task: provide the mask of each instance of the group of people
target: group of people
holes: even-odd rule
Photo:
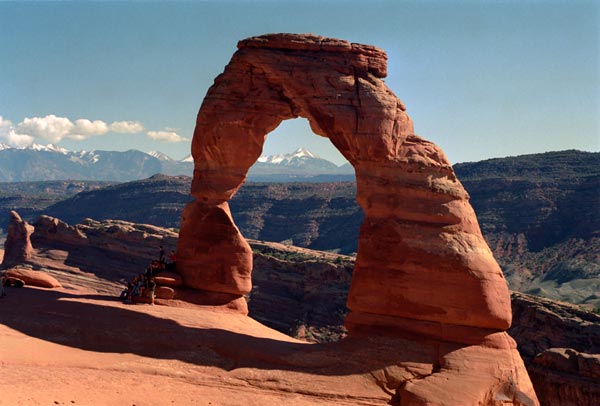
[[[171,250],[169,257],[169,262],[165,262],[165,252],[162,245],[159,248],[159,252],[158,259],[152,260],[150,264],[146,269],[145,273],[140,273],[134,276],[125,289],[121,293],[120,298],[126,303],[135,303],[141,300],[138,298],[146,298],[150,300],[150,304],[154,306],[156,286],[155,276],[159,273],[166,270],[175,270],[176,264],[176,254],[174,250]]]

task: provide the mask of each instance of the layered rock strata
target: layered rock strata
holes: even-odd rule
[[[509,332],[519,344],[519,351],[526,363],[529,374],[538,394],[541,404],[545,406],[588,405],[600,404],[600,316],[583,310],[577,306],[513,292],[512,299],[514,323]]]
[[[229,64],[208,91],[198,114],[192,145],[194,172],[191,192],[195,200],[184,209],[178,245],[178,271],[182,274],[184,285],[211,294],[217,293],[240,298],[251,291],[252,251],[233,221],[227,202],[245,181],[249,168],[260,157],[267,134],[284,120],[299,117],[306,118],[315,134],[328,138],[354,167],[357,179],[357,200],[366,215],[360,231],[357,259],[347,304],[350,310],[345,323],[351,335],[387,334],[424,337],[466,345],[464,354],[473,352],[483,358],[497,360],[492,366],[477,365],[478,372],[471,376],[459,349],[449,357],[439,354],[441,371],[414,383],[400,382],[395,389],[404,404],[437,404],[434,399],[446,399],[443,404],[538,404],[514,342],[505,332],[511,321],[510,297],[504,277],[482,236],[467,193],[457,179],[444,153],[435,145],[413,134],[413,126],[403,104],[383,82],[387,70],[385,52],[374,47],[311,35],[273,34],[241,40]],[[462,384],[469,384],[468,399],[455,390]]]

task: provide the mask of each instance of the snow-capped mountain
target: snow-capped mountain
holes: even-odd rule
[[[329,180],[350,180],[354,172],[352,168],[344,165],[340,167],[331,162],[316,155],[305,148],[300,148],[293,152],[288,154],[281,154],[259,157],[256,163],[251,168],[248,176],[249,180],[262,181],[310,181],[321,180],[325,176]]]
[[[191,154],[187,156],[179,161],[180,162],[184,162],[193,163],[194,161],[193,157]]]
[[[62,180],[70,179],[77,180],[91,180],[126,181],[146,178],[158,173],[173,175],[192,175],[193,168],[192,164],[179,162],[170,158],[165,154],[156,152],[151,155],[137,150],[121,151],[69,151],[51,144],[47,145],[34,144],[26,148],[15,148],[2,144],[0,148],[0,182]]]
[[[299,149],[290,154],[280,154],[268,156],[262,156],[258,158],[257,162],[264,163],[276,164],[285,165],[290,165],[299,160],[321,159],[321,158],[304,148],[299,148]]]
[[[146,178],[158,173],[169,175],[184,175],[191,176],[193,172],[193,160],[191,156],[178,161],[161,152],[153,151],[146,153],[136,150],[123,151],[69,151],[51,144],[45,145],[35,144],[26,148],[14,148],[0,143],[0,182],[59,180],[71,179],[76,180],[126,181]],[[248,180],[273,182],[306,181],[350,180],[353,172],[349,165],[338,166],[331,162],[321,158],[304,148],[301,148],[291,153],[260,157],[250,170],[248,176]]]
[[[148,151],[147,154],[156,158],[162,161],[173,161],[173,159],[171,157],[164,153],[157,151]]]
[[[31,149],[37,151],[55,152],[63,154],[66,154],[70,152],[64,148],[59,147],[52,144],[43,145],[39,144],[32,144],[32,145],[23,149]]]
[[[325,170],[327,172],[338,173],[339,167],[333,163],[325,159],[321,158],[315,154],[304,148],[300,148],[293,152],[288,154],[280,154],[268,156],[263,156],[259,157],[254,167],[264,167],[268,166],[283,167],[287,167],[301,169],[306,169],[313,173],[316,170],[321,171]]]

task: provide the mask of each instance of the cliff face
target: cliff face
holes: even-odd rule
[[[600,308],[600,299],[596,293],[600,275],[600,266],[597,260],[600,250],[600,154],[575,151],[560,151],[455,165],[455,170],[471,196],[471,202],[476,211],[485,237],[503,269],[511,289],[564,301]]]
[[[278,244],[250,240],[254,252],[253,285],[249,298],[249,315],[266,325],[292,336],[313,342],[325,342],[336,341],[344,337],[347,332],[344,326],[344,318],[347,312],[346,302],[354,265],[354,258]]]
[[[600,316],[583,310],[576,306],[521,294],[512,293],[513,324],[509,332],[517,342],[519,350],[525,362],[541,405],[548,406],[583,405],[595,405],[600,401]]]

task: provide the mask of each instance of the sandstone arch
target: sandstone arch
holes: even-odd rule
[[[266,135],[287,118],[305,117],[317,135],[328,137],[355,168],[357,180],[357,199],[366,214],[360,232],[358,253],[348,304],[350,310],[346,323],[352,335],[375,329],[389,332],[410,331],[461,342],[481,342],[508,328],[511,318],[509,293],[502,273],[483,238],[466,193],[442,151],[435,145],[413,134],[413,127],[402,103],[382,81],[386,74],[386,54],[375,47],[309,35],[273,34],[243,40],[227,66],[208,92],[199,111],[192,146],[195,164],[192,194],[196,198],[184,211],[178,246],[178,267],[186,286],[231,300],[251,291],[252,252],[233,222],[227,202],[244,182],[248,170],[260,155]],[[504,338],[496,338],[495,346],[507,345]]]

